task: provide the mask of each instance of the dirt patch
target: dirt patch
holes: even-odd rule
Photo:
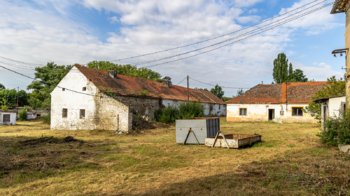
[[[62,139],[61,139],[54,137],[50,136],[52,137],[44,137],[35,139],[31,139],[22,141],[19,141],[20,144],[24,146],[35,145],[44,145],[48,143],[59,144],[63,143],[78,142],[82,143],[85,141],[81,140],[78,140],[71,136],[66,137]]]

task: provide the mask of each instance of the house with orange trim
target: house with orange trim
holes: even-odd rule
[[[199,102],[205,106],[204,116],[226,116],[226,104],[224,102],[209,91],[197,89],[189,89],[176,85],[172,85],[170,77],[165,77],[164,83],[145,79],[118,74],[116,70],[104,71],[88,68],[83,66],[75,65],[59,83],[55,89],[51,92],[51,129],[56,130],[88,130],[99,129],[123,131],[126,132],[132,130],[132,122],[133,114],[137,114],[148,120],[153,119],[156,111],[162,107],[175,106],[188,101],[193,102]]]
[[[305,82],[301,83],[297,82],[289,82],[291,83],[273,84],[260,84],[247,91],[243,94],[232,99],[226,102],[227,106],[227,121],[236,121],[240,122],[245,121],[264,121],[273,120],[281,122],[308,122],[315,123],[318,121],[309,114],[304,111],[305,107],[312,101],[311,97],[324,86],[328,82]]]

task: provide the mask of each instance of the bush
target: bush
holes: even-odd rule
[[[50,114],[42,116],[41,115],[41,119],[44,124],[50,124],[51,120],[51,118]]]
[[[27,119],[27,111],[25,110],[21,110],[21,112],[20,110],[18,114],[19,116],[19,121],[26,121]]]
[[[6,105],[2,105],[1,108],[1,110],[6,111],[8,111],[9,110],[7,106]]]
[[[132,125],[132,130],[134,130],[133,132],[139,133],[140,131],[144,129],[148,129],[149,127],[149,122],[145,119],[143,118],[141,114],[133,114]]]
[[[25,105],[23,108],[23,110],[26,110],[27,112],[31,110],[32,108],[29,106]]]
[[[179,107],[173,106],[169,106],[165,108],[160,109],[156,113],[155,117],[157,121],[168,124],[173,123],[178,119],[185,119],[189,118],[202,117],[204,114],[204,107],[205,106],[200,103],[194,102],[187,102],[179,105]]]
[[[350,112],[346,112],[343,114],[343,118],[328,118],[324,123],[324,131],[317,135],[321,138],[321,142],[329,146],[336,146],[339,144],[350,144]]]

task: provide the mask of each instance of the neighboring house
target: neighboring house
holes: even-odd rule
[[[313,101],[316,103],[321,103],[321,126],[323,130],[324,121],[328,118],[338,118],[342,117],[342,113],[343,113],[346,107],[346,96],[340,96],[338,97],[323,98],[319,99]]]
[[[346,61],[346,71],[345,75],[346,83],[346,94],[348,103],[347,106],[349,109],[350,105],[349,101],[350,95],[350,81],[349,83],[350,77],[350,58],[347,58],[349,50],[350,44],[350,4],[349,0],[335,0],[333,7],[331,11],[331,14],[345,13],[346,15],[346,21],[345,28],[346,26],[344,37],[345,35],[345,48],[343,49],[334,50],[333,53],[335,55],[341,53],[341,54],[345,53]]]
[[[114,70],[108,72],[88,68],[81,66],[75,65],[60,82],[56,88],[51,92],[51,129],[59,130],[68,129],[66,130],[83,129],[87,130],[98,129],[128,131],[132,129],[132,114],[139,114],[148,119],[153,119],[157,110],[161,107],[168,106],[174,106],[189,101],[202,103],[205,107],[205,116],[226,116],[226,103],[208,91],[196,89],[188,89],[180,86],[172,85],[170,77],[165,77],[164,83],[154,81],[130,76],[120,75]],[[142,95],[141,91],[147,90],[147,95]]]
[[[227,121],[265,121],[277,119],[282,122],[317,122],[317,120],[309,114],[304,112],[304,108],[312,101],[311,97],[318,91],[322,89],[326,82],[308,82],[302,83],[290,82],[292,83],[274,84],[260,84],[245,92],[245,93],[226,102],[227,104]]]
[[[0,125],[16,125],[16,114],[15,112],[11,112],[7,111],[8,112],[0,112]]]

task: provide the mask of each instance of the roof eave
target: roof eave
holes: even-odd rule
[[[339,4],[342,0],[336,0],[334,4],[330,14],[336,14],[346,12],[341,10],[339,11],[337,11]]]

